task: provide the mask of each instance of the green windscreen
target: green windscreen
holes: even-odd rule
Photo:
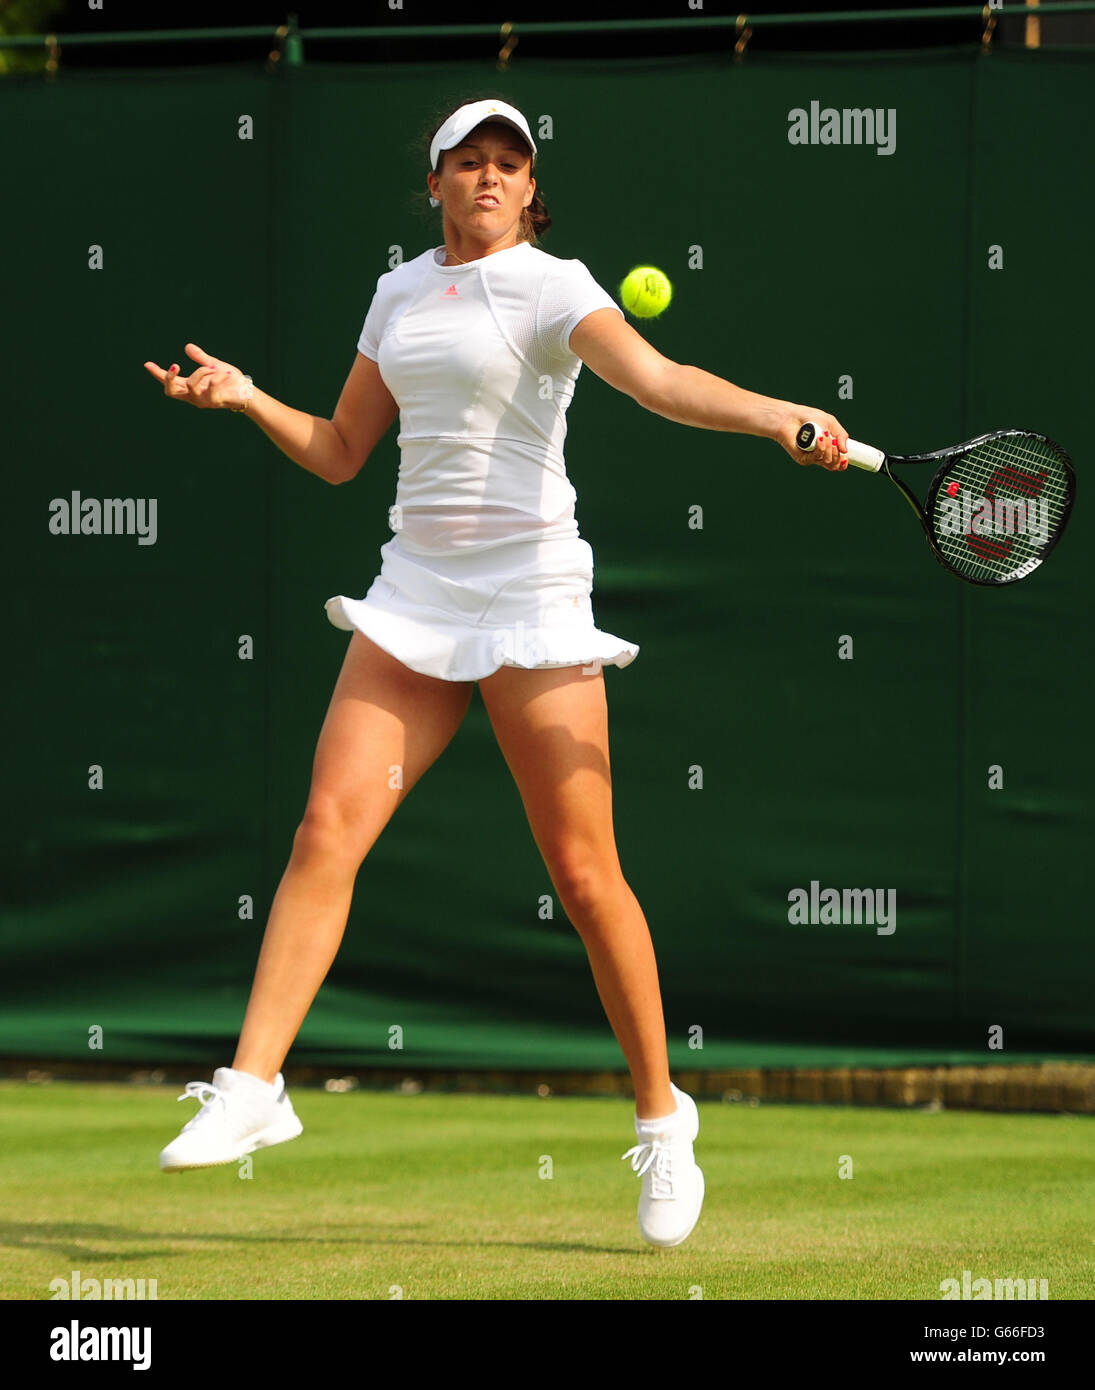
[[[928,451],[1002,427],[1034,429],[1060,441],[1076,460],[1079,500],[1063,542],[1030,581],[988,590],[962,584],[936,564],[906,504],[882,476],[799,467],[772,441],[680,424],[650,412],[584,369],[568,416],[567,461],[582,536],[594,547],[596,624],[642,648],[628,669],[607,668],[615,831],[621,866],[654,938],[673,1067],[869,1065],[1093,1057],[1089,883],[1093,766],[1090,524],[1084,494],[1090,385],[1092,54],[960,52],[895,55],[516,62],[502,77],[487,63],[103,72],[0,82],[9,214],[4,218],[7,790],[0,962],[0,1055],[230,1064],[266,920],[308,793],[315,743],[349,639],[325,619],[329,595],[363,596],[379,569],[399,460],[393,426],[352,484],[333,488],[290,462],[246,417],[170,403],[141,364],[181,362],[187,341],[242,368],[261,389],[303,412],[332,417],[379,274],[443,241],[415,140],[468,91],[495,90],[526,113],[540,149],[536,177],[554,222],[540,249],[584,264],[611,294],[634,265],[661,267],[675,290],[666,314],[635,326],[663,355],[755,392],[833,413],[853,437],[894,453]],[[364,1066],[622,1069],[581,938],[560,907],[478,692],[453,742],[398,810],[360,869],[342,948],[289,1060]],[[106,499],[133,499],[133,528],[106,535],[50,528]],[[888,113],[874,121],[821,119],[828,110]]]

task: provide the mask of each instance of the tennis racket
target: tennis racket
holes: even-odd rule
[[[1060,539],[1070,515],[1075,497],[1075,475],[1072,461],[1060,445],[1038,433],[1007,428],[929,454],[892,455],[849,438],[846,454],[849,464],[871,472],[884,471],[917,513],[934,556],[948,571],[966,582],[990,587],[1025,579],[1043,562]],[[893,467],[938,464],[923,507]],[[796,433],[796,446],[807,453],[815,447],[822,431],[815,422],[806,422]]]

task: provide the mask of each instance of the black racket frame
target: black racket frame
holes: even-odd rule
[[[1036,439],[1049,448],[1064,466],[1066,481],[1066,502],[1061,516],[1038,556],[1038,564],[1042,564],[1057,544],[1071,515],[1076,489],[1075,468],[1067,452],[1055,441],[1036,431],[1008,428],[984,434],[953,447],[928,453],[908,455],[885,455],[882,469],[907,499],[919,518],[933,555],[947,571],[965,582],[984,587],[998,587],[1015,582],[1028,576],[1020,575],[1009,578],[975,578],[960,572],[944,557],[937,544],[928,518],[933,514],[937,493],[950,471],[952,464],[980,445],[1000,439],[1018,436]],[[913,465],[939,461],[943,462],[931,480],[923,508],[906,484],[892,473],[890,465]]]

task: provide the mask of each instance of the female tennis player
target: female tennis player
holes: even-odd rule
[[[826,411],[759,395],[661,355],[625,321],[622,312],[581,261],[554,258],[535,244],[551,224],[533,176],[537,148],[524,115],[499,97],[460,104],[432,134],[427,179],[431,204],[442,208],[443,244],[380,275],[333,420],[295,411],[254,386],[237,368],[189,343],[186,351],[199,364],[189,377],[145,363],[169,397],[206,409],[244,410],[288,458],[334,485],[353,479],[398,415],[401,463],[381,569],[363,599],[335,595],[325,605],[331,623],[352,633],[316,748],[309,796],[270,913],[233,1065],[185,1089],[202,1107],[159,1156],[166,1172],[224,1164],[302,1133],[280,1069],[341,944],[358,869],[397,807],[455,736],[477,685],[560,902],[586,948],[596,986],[634,1082],[636,1144],[623,1155],[640,1176],[639,1228],[646,1241],[678,1246],[700,1217],[705,1185],[694,1155],[698,1108],[670,1079],[657,965],[647,921],[623,874],[614,841],[604,665],[628,666],[639,646],[595,627],[592,609],[593,550],[580,535],[563,453],[566,414],[582,364],[653,413],[688,426],[771,437],[799,464],[845,469],[846,432]],[[830,432],[809,455],[795,448],[796,429],[812,418]],[[391,766],[402,767],[401,785],[391,786]]]

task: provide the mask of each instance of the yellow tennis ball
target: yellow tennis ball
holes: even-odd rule
[[[621,283],[619,291],[621,301],[625,309],[635,317],[646,318],[660,315],[672,300],[672,287],[666,275],[658,268],[647,265],[634,268]]]

